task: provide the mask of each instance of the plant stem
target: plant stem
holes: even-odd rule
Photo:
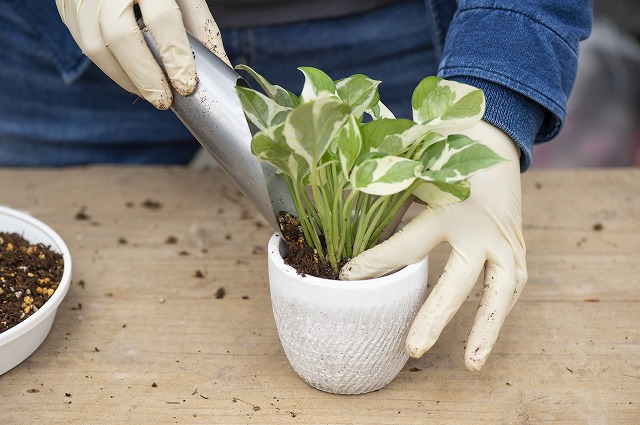
[[[357,255],[367,249],[370,244],[371,236],[375,229],[378,223],[383,219],[385,210],[391,199],[391,196],[380,196],[375,202],[371,209],[372,214],[375,210],[375,215],[370,219],[366,228],[367,229],[360,245],[358,245],[357,250],[354,254]]]
[[[369,207],[371,195],[362,192],[358,192],[358,196],[356,202],[353,214],[353,222],[351,227],[352,233],[349,240],[350,246],[350,257],[355,256],[354,251],[356,247],[356,242],[362,229],[362,223],[366,215],[366,212]]]
[[[303,200],[305,204],[306,211],[311,214],[311,216],[317,228],[319,228],[321,220],[319,216],[313,201],[310,198],[306,187],[302,187],[301,191]]]
[[[325,242],[327,246],[327,257],[332,268],[337,274],[338,270],[337,261],[335,255],[332,237],[330,233],[331,219],[328,202],[325,192],[318,183],[318,175],[322,170],[311,171],[311,187],[316,206],[318,210],[318,213],[321,219],[322,232],[325,238]]]
[[[333,197],[332,207],[330,219],[331,223],[330,229],[327,229],[328,238],[333,242],[334,252],[336,259],[336,265],[340,260],[340,256],[341,252],[339,248],[339,234],[340,212],[340,207],[342,195],[340,194]]]
[[[336,264],[338,264],[342,257],[342,249],[340,245],[342,216],[341,215],[344,198],[343,192],[342,173],[336,170],[336,163],[330,164],[331,170],[331,179],[327,181],[329,195],[329,199],[332,199],[331,222],[330,236],[334,244],[336,260]]]
[[[380,222],[372,236],[371,242],[375,242],[377,239],[387,226],[407,199],[411,196],[413,192],[423,181],[415,181],[408,189],[394,196],[395,199],[393,201],[390,205],[389,211],[385,217],[383,221]]]
[[[309,222],[309,218],[307,215],[308,208],[305,207],[301,198],[300,187],[287,177],[286,180],[289,191],[294,195],[292,196],[300,224],[302,228],[307,244],[315,249],[322,262],[325,257],[320,240],[317,234],[315,227],[312,223]],[[301,192],[305,193],[305,188],[303,187]]]
[[[355,190],[351,190],[348,195],[342,207],[341,216],[341,234],[339,240],[339,244],[338,251],[341,252],[344,250],[343,257],[348,258],[352,256],[352,244],[348,243],[351,238],[351,226],[349,225],[352,219],[351,217],[354,202],[358,196],[359,192]]]
[[[353,251],[353,255],[356,256],[360,253],[365,250],[365,245],[362,243],[365,241],[365,237],[371,225],[371,220],[373,216],[376,211],[382,204],[384,197],[379,197],[372,203],[367,201],[367,204],[364,208],[361,213],[361,219],[358,223],[358,227],[354,243]]]

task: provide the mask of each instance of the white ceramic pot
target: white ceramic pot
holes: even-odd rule
[[[285,265],[280,252],[286,252],[286,245],[278,234],[274,234],[268,244],[268,263],[271,299],[276,325],[283,348],[292,367],[305,382],[319,390],[339,394],[359,394],[377,390],[389,384],[401,370],[408,359],[405,347],[405,340],[412,322],[426,298],[428,265],[427,258],[389,275],[374,279],[358,281],[338,281],[299,275],[292,267]]]
[[[38,220],[28,215],[9,208],[0,206],[0,232],[17,233],[33,244],[40,243],[63,255],[64,265],[63,275],[57,289],[51,297],[39,310],[22,322],[0,334],[0,375],[16,366],[32,354],[42,343],[51,329],[58,307],[68,291],[71,280],[71,257],[68,248],[60,236],[50,227]]]

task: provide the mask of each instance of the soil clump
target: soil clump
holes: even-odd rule
[[[329,263],[322,262],[317,252],[306,243],[303,231],[298,218],[286,212],[281,211],[277,218],[284,240],[288,247],[288,253],[283,256],[284,262],[295,269],[302,276],[309,275],[321,278],[335,280],[339,280],[339,273],[334,272]],[[340,267],[348,261],[348,258],[339,265]]]

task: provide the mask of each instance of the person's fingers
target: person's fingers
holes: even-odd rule
[[[155,42],[166,72],[170,80],[171,86],[180,94],[184,96],[191,94],[195,89],[197,82],[195,61],[183,22],[182,14],[175,0],[138,0],[143,19]]]
[[[515,277],[515,286],[509,307],[510,312],[519,298],[527,282],[528,278],[528,274],[526,266],[526,262],[524,265],[520,265],[516,264]]]
[[[162,70],[154,58],[135,19],[131,0],[111,0],[103,2],[99,18],[101,30],[108,47],[137,89],[138,93],[157,108],[164,110],[169,108],[173,100],[171,89]]]
[[[526,248],[524,238],[521,229],[521,225],[517,225],[515,233],[515,242],[511,241],[515,262],[515,286],[509,308],[509,312],[512,309],[522,292],[528,280],[528,274],[526,260]]]
[[[195,37],[208,49],[223,60],[226,63],[231,66],[230,62],[224,48],[219,28],[211,14],[205,0],[176,0],[181,11],[185,28],[191,35]]]
[[[85,55],[89,58],[106,74],[120,86],[131,93],[138,95],[140,94],[136,86],[131,80],[114,55],[107,47],[107,42],[104,38],[99,23],[100,8],[91,7],[79,7],[77,11],[75,9],[71,10],[70,6],[65,6],[64,10],[65,16],[64,22],[68,26],[73,37]],[[97,24],[92,25],[80,25],[79,22],[95,22]],[[77,13],[77,17],[73,18],[65,15]]]
[[[409,331],[406,341],[406,350],[411,357],[420,357],[433,346],[444,328],[458,310],[472,289],[482,268],[485,258],[475,252],[461,252],[453,248],[444,270],[433,290],[419,311]]]
[[[483,292],[465,350],[465,365],[469,370],[478,371],[484,365],[496,342],[501,328],[508,313],[514,290],[515,282],[515,268],[513,258],[505,259],[499,262],[488,261],[485,267]]]
[[[345,280],[361,280],[380,276],[404,266],[418,261],[426,256],[444,237],[443,233],[444,226],[439,225],[440,219],[430,208],[426,208],[396,233],[387,240],[364,252],[352,259],[341,268],[340,279]]]

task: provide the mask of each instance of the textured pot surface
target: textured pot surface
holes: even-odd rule
[[[427,258],[384,277],[362,281],[335,281],[300,275],[292,268],[284,264],[281,253],[286,247],[278,234],[274,234],[269,243],[268,258],[271,297],[274,316],[280,339],[287,357],[293,368],[305,382],[318,389],[337,394],[357,394],[378,390],[391,382],[401,370],[408,359],[405,349],[405,341],[410,325],[426,297],[428,264]]]
[[[17,233],[33,244],[41,243],[55,251],[62,254],[64,262],[64,272],[58,287],[49,300],[35,313],[24,321],[0,334],[0,375],[16,366],[32,354],[42,343],[51,329],[58,307],[69,289],[71,278],[71,257],[68,248],[60,236],[52,229],[40,221],[28,215],[9,208],[0,206],[0,232]]]

